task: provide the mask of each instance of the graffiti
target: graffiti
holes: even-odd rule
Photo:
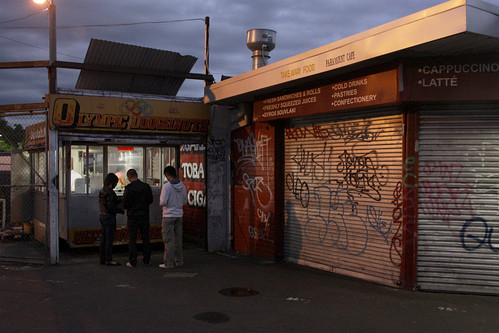
[[[381,204],[384,188],[388,182],[389,168],[376,151],[363,143],[377,141],[384,130],[371,130],[372,122],[368,120],[351,121],[286,129],[285,136],[288,141],[297,141],[287,161],[285,180],[287,194],[300,203],[306,218],[301,228],[306,240],[326,250],[332,248],[352,256],[364,255],[369,250],[369,241],[377,244],[386,243],[387,250],[392,241],[395,244],[397,238],[393,238],[393,232],[398,229],[400,234],[402,222],[402,198],[398,199],[400,218],[394,221],[395,212]],[[401,242],[395,249],[401,250]]]
[[[422,167],[422,171],[425,175],[426,179],[420,181],[419,186],[420,199],[419,202],[422,213],[441,217],[443,222],[450,226],[451,217],[462,216],[473,216],[472,202],[469,198],[471,185],[462,182],[460,177],[463,168],[462,164],[437,162],[425,163]]]
[[[207,151],[207,156],[208,160],[212,163],[223,162],[225,162],[227,158],[226,153],[225,147],[226,145],[225,139],[221,138],[222,139],[217,139],[214,137],[210,135],[208,138]]]
[[[306,139],[308,134],[312,135],[313,138],[321,140],[327,140],[329,137],[329,130],[319,125],[313,125],[312,127],[290,128],[286,128],[285,132],[286,138],[297,141],[299,139]]]
[[[392,216],[393,224],[397,226],[397,228],[391,240],[390,245],[390,250],[389,252],[390,260],[395,267],[401,267],[402,249],[402,245],[403,237],[401,232],[403,211],[402,210],[402,206],[403,202],[402,197],[402,183],[398,182],[393,192],[393,199],[391,203],[395,206],[392,212]]]
[[[495,180],[497,176],[496,165],[496,157],[499,152],[499,149],[496,144],[487,142],[482,142],[481,146],[477,148],[470,148],[465,156],[471,167],[470,170],[475,176],[472,182],[472,193],[475,195],[486,196],[490,198],[487,200],[494,200],[489,204],[499,208],[499,198],[496,194],[498,193],[499,186]],[[490,215],[490,210],[485,206],[481,205],[477,205],[474,210],[475,215]],[[499,215],[499,209],[495,209],[495,216]],[[487,183],[487,187],[483,185]]]
[[[340,161],[337,166],[337,171],[343,174],[344,185],[349,189],[352,189],[356,191],[361,195],[366,195],[376,201],[381,201],[381,195],[380,193],[381,187],[385,185],[387,181],[387,177],[385,175],[387,171],[387,167],[379,164],[378,159],[377,152],[374,150],[364,154],[356,155],[352,147],[352,153],[349,153],[345,150],[339,157]]]
[[[353,255],[360,255],[366,250],[368,241],[368,231],[367,226],[363,218],[358,214],[357,203],[351,201],[348,190],[335,191],[326,186],[318,186],[313,188],[310,194],[311,201],[314,202],[314,209],[307,207],[307,219],[305,225],[305,232],[311,240],[315,240],[322,245],[337,248]],[[355,239],[355,242],[350,240]]]
[[[263,241],[273,243],[274,231],[273,227],[274,205],[274,195],[273,191],[275,179],[274,160],[274,144],[273,135],[274,131],[271,126],[256,126],[251,128],[249,133],[246,129],[234,134],[231,144],[234,167],[233,179],[237,193],[234,199],[234,209],[237,213],[234,219],[235,224],[240,226],[235,234],[235,248],[244,252],[257,253],[268,255],[274,250],[273,246],[258,247],[259,242]],[[247,238],[260,241],[258,242],[247,242]]]
[[[377,140],[382,131],[374,133],[370,131],[369,128],[371,124],[371,121],[364,121],[362,122],[336,123],[331,126],[331,139],[336,140],[343,140],[344,144],[351,142],[355,140],[363,142],[371,142]]]
[[[414,156],[407,157],[404,163],[404,170],[405,172],[403,180],[403,185],[407,187],[418,187],[418,182],[417,177],[414,173],[416,160]]]
[[[257,209],[257,216],[259,220],[258,225],[259,226],[254,227],[250,225],[248,227],[249,234],[251,239],[268,241],[269,242],[273,243],[273,241],[269,236],[270,231],[270,227],[269,222],[271,213],[270,212],[266,214],[260,209]]]
[[[285,180],[286,186],[290,192],[294,195],[297,200],[300,201],[301,206],[304,208],[308,207],[309,201],[310,196],[309,189],[307,182],[301,181],[297,176],[296,179],[293,173],[287,173]]]
[[[429,177],[434,177],[438,179],[442,182],[456,183],[460,181],[462,171],[464,166],[458,163],[451,163],[435,161],[436,162],[427,162],[422,164],[421,170],[422,174]]]
[[[360,122],[338,123],[331,124],[329,128],[322,125],[313,125],[308,127],[286,128],[285,133],[287,139],[297,141],[301,139],[306,139],[309,137],[320,140],[337,140],[342,141],[346,144],[354,141],[369,142],[377,140],[382,131],[376,132],[372,132],[369,128],[371,125],[371,121],[358,121]]]
[[[258,203],[261,207],[265,207],[272,201],[273,197],[272,192],[270,188],[265,182],[263,177],[256,177],[252,178],[247,174],[243,174],[243,182],[244,180],[243,188],[251,193],[252,200],[253,204]]]
[[[260,134],[258,140],[255,140],[254,134],[252,133],[245,139],[241,139],[237,138],[233,140],[236,143],[238,152],[240,155],[236,162],[238,168],[236,174],[248,164],[253,166],[257,166],[257,162],[260,164],[261,168],[269,171],[265,164],[266,163],[270,162],[268,154],[268,145],[271,138],[265,135]]]
[[[474,251],[484,247],[488,248],[495,253],[499,253],[499,247],[494,247],[492,240],[497,237],[493,237],[494,230],[493,227],[489,227],[487,221],[480,217],[474,217],[474,218],[467,220],[461,229],[460,234],[462,246],[465,250],[470,251]]]
[[[391,233],[392,223],[388,223],[382,219],[382,213],[383,213],[380,209],[376,209],[373,205],[368,205],[367,210],[367,215],[366,213],[367,220],[372,228],[375,230],[387,241],[390,234]]]
[[[258,160],[256,143],[253,132],[247,138],[243,139],[238,138],[234,139],[235,144],[236,142],[238,152],[240,155],[236,161],[236,162],[239,167],[239,169],[244,168],[246,164],[255,165],[255,161]]]
[[[121,114],[130,114],[136,116],[140,115],[149,116],[153,114],[153,107],[143,100],[139,100],[135,101],[135,100],[128,99],[118,107]]]
[[[445,223],[449,223],[451,217],[469,215],[473,215],[471,200],[469,199],[470,185],[468,184],[460,184],[461,188],[454,186],[451,184],[441,184],[436,182],[426,181],[421,181],[420,184],[420,200],[419,200],[422,213],[425,214],[440,216]]]
[[[309,176],[313,179],[318,180],[322,180],[326,174],[326,170],[324,166],[329,161],[332,154],[332,147],[329,148],[329,154],[324,152],[326,152],[327,143],[325,141],[322,151],[319,153],[310,152],[303,148],[303,146],[297,147],[295,153],[291,158],[294,163],[299,167],[299,172],[305,176]]]
[[[396,230],[392,238],[390,243],[389,258],[394,267],[401,267],[402,261],[403,244],[412,244],[414,240],[415,212],[414,195],[419,185],[417,175],[415,174],[416,166],[416,157],[410,156],[405,159],[403,167],[404,171],[403,181],[398,181],[393,192],[393,199],[391,203],[394,207],[392,211],[392,223],[396,226]],[[401,229],[404,224],[405,240]]]

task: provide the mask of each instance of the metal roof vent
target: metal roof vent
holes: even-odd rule
[[[276,36],[276,31],[268,29],[252,29],[247,31],[247,47],[253,52],[252,59],[252,70],[265,66],[268,62],[269,57],[270,59],[269,53],[275,48]]]

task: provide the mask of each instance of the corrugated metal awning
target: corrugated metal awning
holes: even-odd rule
[[[95,39],[91,39],[83,65],[129,69],[135,71],[131,73],[122,73],[92,70],[81,70],[75,89],[83,89],[126,92],[131,93],[141,93],[176,96],[185,79],[181,74],[188,74],[198,58],[188,55],[184,56],[175,52]],[[159,75],[146,75],[150,72],[164,72],[175,73],[175,76]],[[145,74],[136,74],[142,70]]]

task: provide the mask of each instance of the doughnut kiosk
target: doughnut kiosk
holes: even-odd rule
[[[119,183],[115,189],[118,196],[122,196],[127,182],[126,173],[129,168],[137,169],[139,179],[149,184],[153,190],[154,202],[150,207],[151,241],[161,241],[161,210],[158,202],[162,185],[165,181],[163,170],[165,166],[172,165],[177,169],[182,180],[186,182],[190,197],[185,218],[186,222],[194,219],[199,226],[185,226],[202,234],[206,223],[201,217],[205,216],[204,181],[203,163],[206,138],[210,117],[209,106],[203,104],[200,99],[182,98],[165,98],[138,96],[123,97],[62,94],[51,94],[49,98],[49,127],[56,130],[58,143],[59,173],[58,177],[59,199],[59,235],[72,247],[95,246],[99,244],[101,228],[98,217],[99,213],[98,196],[106,173],[115,173],[119,178]],[[118,215],[115,244],[126,243],[128,238],[125,215]],[[196,176],[194,189],[189,189],[193,176]],[[189,174],[190,179],[184,179],[183,170]],[[182,153],[188,162],[182,165]],[[192,162],[192,154],[196,154],[195,163]],[[197,216],[191,220],[190,215]]]

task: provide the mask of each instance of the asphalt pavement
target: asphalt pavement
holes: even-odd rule
[[[99,264],[99,256],[95,250],[62,252],[60,263],[56,265],[44,265],[0,263],[0,332],[7,332],[398,332],[499,332],[499,296],[485,296],[400,290],[289,263],[270,261],[234,253],[208,253],[196,247],[185,248],[185,265],[171,270],[159,269],[163,253],[160,248],[153,251],[152,266],[144,266],[140,260],[135,268],[126,267],[126,248],[117,248],[114,258],[123,265],[114,267]]]

